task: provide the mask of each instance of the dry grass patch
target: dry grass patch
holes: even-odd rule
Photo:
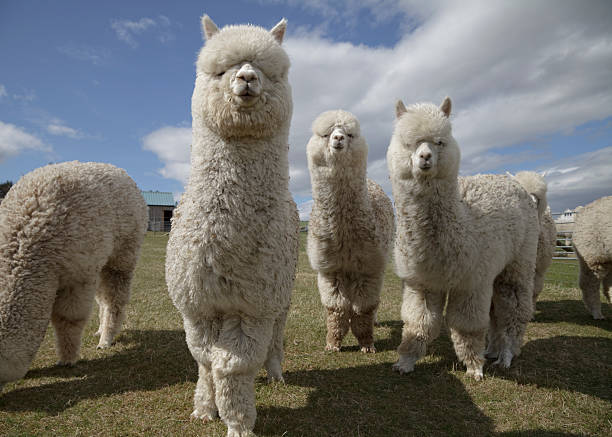
[[[305,233],[302,238],[299,267],[285,338],[286,356],[284,365],[286,384],[266,384],[263,370],[256,382],[258,419],[254,430],[260,436],[325,436],[490,435],[529,436],[612,435],[612,329],[610,304],[602,308],[608,320],[594,322],[584,308],[571,263],[555,263],[539,302],[535,321],[529,324],[523,353],[508,371],[485,366],[485,380],[479,383],[465,377],[464,369],[458,364],[446,332],[432,344],[429,355],[417,363],[414,374],[400,376],[390,371],[401,336],[401,283],[389,267],[379,310],[380,327],[375,329],[377,354],[362,355],[352,334],[347,336],[341,353],[325,352],[325,317],[316,286],[316,276],[309,267],[304,249]],[[148,234],[136,273],[126,327],[111,350],[96,351],[96,313],[85,330],[81,360],[72,368],[56,368],[53,333],[50,329],[25,379],[7,385],[0,397],[0,436],[63,435],[85,436],[140,435],[224,436],[227,428],[219,421],[206,424],[188,420],[198,371],[185,343],[181,319],[167,295],[164,278],[165,234]]]

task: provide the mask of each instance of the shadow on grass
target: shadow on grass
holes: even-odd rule
[[[612,349],[612,339],[597,337],[558,336],[550,338],[533,340],[524,345],[521,355],[514,360],[510,369],[505,370],[495,367],[488,366],[485,370],[485,375],[490,375],[514,381],[519,384],[577,392],[597,397],[612,403],[612,360],[608,352]]]
[[[118,340],[126,349],[117,351],[109,350],[109,355],[99,359],[81,360],[73,367],[65,367],[55,366],[31,370],[26,374],[25,379],[42,378],[67,378],[65,380],[34,387],[20,388],[0,394],[0,411],[41,411],[53,414],[63,411],[81,400],[133,391],[148,391],[187,381],[195,382],[197,377],[197,367],[186,345],[184,332],[179,330],[141,331],[128,330],[122,333]]]
[[[574,300],[546,301],[538,301],[536,304],[535,322],[542,323],[558,323],[563,322],[598,327],[612,332],[612,312],[609,304],[602,302],[602,312],[606,319],[604,320],[594,320],[590,314],[586,309],[581,298]]]

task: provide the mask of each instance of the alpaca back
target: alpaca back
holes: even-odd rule
[[[573,244],[578,253],[592,270],[598,275],[602,277],[612,271],[612,196],[600,198],[580,209],[577,214],[575,222],[575,229],[572,238]]]

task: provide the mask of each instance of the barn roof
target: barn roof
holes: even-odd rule
[[[173,195],[171,192],[149,191],[142,191],[142,194],[148,206],[175,206],[175,203]]]

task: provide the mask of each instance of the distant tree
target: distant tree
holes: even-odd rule
[[[5,197],[7,193],[13,184],[13,182],[7,180],[7,181],[1,184],[0,185],[0,198],[1,198]]]

